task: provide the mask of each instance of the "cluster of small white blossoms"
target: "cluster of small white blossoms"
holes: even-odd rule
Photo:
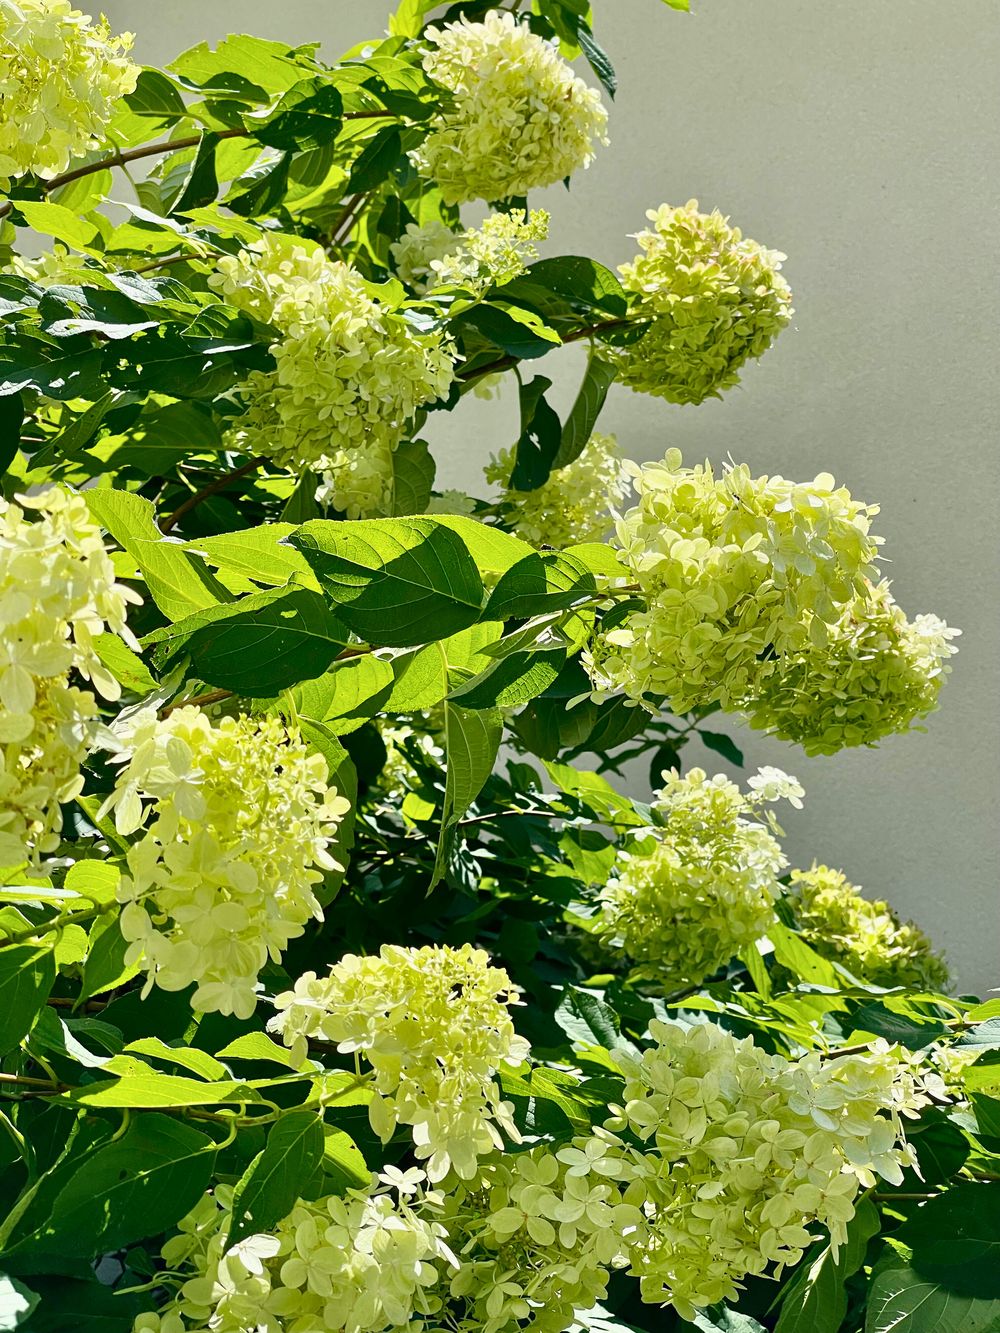
[[[709,464],[685,469],[678,450],[670,450],[661,464],[627,465],[639,502],[615,523],[620,562],[646,605],[598,636],[586,658],[598,696],[620,689],[638,703],[647,695],[663,697],[677,713],[714,702],[819,753],[849,744],[870,743],[891,731],[903,731],[934,704],[954,632],[932,617],[922,617],[909,628],[883,586],[872,583],[880,540],[869,533],[870,518],[878,509],[856,501],[826,473],[805,484],[776,477],[752,478],[746,465],[728,468],[718,478]]]
[[[405,284],[419,294],[423,294],[436,281],[432,264],[453,253],[461,241],[462,235],[438,219],[433,219],[425,223],[410,223],[396,242],[389,246],[396,275]]]
[[[949,985],[948,969],[924,932],[912,923],[903,922],[887,901],[866,899],[842,872],[815,863],[809,871],[793,871],[787,899],[800,934],[819,954],[841,963],[857,978],[885,987],[903,986],[911,990],[943,990]]]
[[[779,770],[768,767],[749,780],[747,795],[722,774],[709,778],[697,767],[684,776],[666,773],[664,786],[655,796],[653,806],[663,825],[645,832],[635,851],[622,854],[614,876],[601,891],[596,930],[609,948],[624,955],[638,977],[668,989],[699,984],[764,934],[775,920],[774,904],[782,889],[777,878],[787,863],[773,832],[779,831],[769,811],[766,824],[759,819],[763,804],[784,798],[801,807],[802,786]]]
[[[505,970],[490,967],[488,954],[471,946],[409,948],[385,945],[377,956],[346,955],[324,979],[309,971],[275,1001],[278,1012],[268,1025],[292,1048],[303,1047],[309,1036],[335,1043],[341,1053],[361,1052],[373,1071],[376,1096],[368,1107],[372,1128],[386,1143],[399,1125],[410,1126],[416,1155],[432,1181],[440,1181],[451,1171],[464,1180],[474,1176],[479,1157],[503,1146],[502,1131],[517,1141],[509,1103],[503,1101],[494,1075],[503,1064],[519,1065],[528,1055],[528,1044],[515,1033],[508,1006],[514,1002],[514,987]]]
[[[45,287],[66,283],[76,284],[84,281],[96,271],[88,268],[80,255],[73,254],[66,247],[57,244],[53,249],[31,259],[18,255],[11,255],[7,271]]]
[[[96,735],[97,701],[92,693],[69,684],[73,672],[90,681],[103,697],[112,701],[121,695],[117,681],[104,669],[94,649],[94,639],[108,628],[139,648],[125,623],[127,605],[141,599],[117,582],[101,534],[82,497],[57,487],[11,504],[0,498],[0,865],[14,865],[57,849],[61,824],[60,804],[73,799],[83,788],[80,766]]]
[[[615,1170],[613,1150],[600,1146],[602,1175],[629,1181],[623,1199],[642,1208],[646,1222],[625,1245],[632,1273],[638,1276],[645,1302],[670,1302],[684,1318],[693,1319],[696,1309],[736,1298],[743,1278],[797,1263],[814,1238],[810,1226],[825,1224],[835,1249],[844,1243],[859,1189],[875,1186],[877,1176],[895,1185],[916,1158],[905,1140],[902,1118],[915,1115],[929,1100],[906,1053],[877,1041],[867,1053],[824,1059],[814,1052],[792,1060],[760,1049],[751,1038],[740,1040],[709,1022],[688,1029],[654,1020],[649,1027],[656,1046],[634,1058],[619,1053],[616,1059],[626,1079],[622,1107],[614,1107],[605,1131],[638,1139],[645,1147],[621,1149],[621,1170]]]
[[[709,215],[698,213],[696,199],[681,207],[662,206],[646,213],[654,227],[635,236],[644,252],[620,268],[624,288],[631,294],[630,317],[650,323],[644,336],[622,348],[609,350],[619,368],[619,380],[633,389],[677,403],[699,403],[739,383],[739,370],[748,359],[760,357],[792,317],[791,291],[779,271],[785,256],[742,236],[717,210]]]
[[[502,497],[505,519],[522,539],[537,547],[545,545],[558,549],[581,543],[599,541],[606,537],[612,523],[612,509],[623,502],[629,491],[629,473],[619,451],[616,436],[594,432],[578,457],[572,463],[553,471],[545,482],[532,492],[506,488]],[[507,487],[514,462],[512,450],[501,450],[484,469],[487,482]]]
[[[129,33],[114,38],[104,17],[96,24],[65,0],[0,0],[0,102],[6,110],[0,120],[0,188],[7,189],[10,179],[32,172],[48,180],[65,171],[72,160],[99,146],[114,113],[117,100],[135,89],[140,68],[125,57],[133,41]]]
[[[882,582],[848,603],[835,624],[813,623],[815,618],[808,612],[804,621],[808,631],[800,648],[785,658],[780,671],[766,678],[747,712],[751,726],[802,745],[807,754],[831,754],[844,747],[873,744],[888,735],[904,732],[936,709],[940,690],[951,669],[946,661],[959,650],[950,642],[962,633],[932,614],[922,614],[910,622]]]
[[[460,236],[458,248],[442,258],[433,260],[430,266],[435,275],[435,285],[452,285],[462,287],[477,294],[485,293],[491,286],[504,286],[523,274],[530,263],[538,259],[537,242],[544,241],[548,234],[549,214],[543,210],[513,210],[508,213],[494,213],[485,219],[480,228],[469,229]]]
[[[330,261],[319,246],[299,238],[269,234],[235,256],[221,259],[209,283],[231,304],[278,328],[282,336],[270,347],[278,366],[273,372],[253,372],[240,392],[247,411],[231,432],[234,446],[247,453],[269,457],[295,472],[306,467],[324,474],[324,499],[353,518],[383,512],[392,501],[393,453],[416,409],[447,393],[455,375],[450,343],[442,332],[420,332],[403,312],[386,303],[360,274],[345,263]]]
[[[525,195],[531,191],[560,181],[592,162],[596,143],[606,144],[607,113],[596,90],[576,76],[552,43],[545,41],[508,13],[490,12],[481,23],[464,19],[424,33],[429,45],[422,62],[427,75],[452,95],[448,105],[434,117],[424,143],[410,156],[419,170],[435,181],[448,205],[478,199],[490,202]]]
[[[325,871],[342,869],[327,850],[350,804],[328,785],[326,763],[276,718],[225,718],[213,723],[197,706],[187,705],[159,720],[153,710],[142,710],[116,739],[123,768],[104,810],[114,809],[117,829],[125,835],[145,827],[144,836],[130,847],[119,891],[121,932],[129,943],[127,962],[140,963],[147,973],[144,995],[155,985],[174,992],[195,983],[193,1009],[249,1017],[255,1009],[257,976],[269,956],[277,962],[289,940],[302,934],[306,922],[323,916],[314,891]]]
[[[423,1173],[389,1168],[369,1191],[353,1190],[344,1195],[299,1202],[271,1233],[250,1235],[227,1249],[227,1237],[232,1219],[232,1188],[221,1184],[190,1212],[161,1251],[168,1271],[190,1273],[161,1312],[138,1315],[133,1333],[184,1333],[211,1329],[213,1333],[302,1333],[318,1329],[371,1333],[405,1326],[420,1327],[419,1318],[435,1314],[442,1306],[438,1288],[442,1272],[458,1264],[445,1239],[445,1228],[434,1218],[441,1206],[441,1196],[422,1188]]]

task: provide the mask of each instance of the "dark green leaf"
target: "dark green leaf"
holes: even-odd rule
[[[228,1249],[247,1236],[270,1230],[291,1211],[321,1162],[324,1151],[323,1119],[314,1112],[291,1112],[275,1122],[268,1134],[266,1145],[249,1166],[235,1188],[232,1205],[232,1220],[227,1240]]]
[[[393,493],[392,516],[416,516],[425,513],[430,500],[436,469],[434,460],[424,440],[402,442],[393,455]]]
[[[0,397],[0,477],[4,474],[16,456],[20,446],[21,431],[25,415],[23,397],[20,393]]]
[[[744,754],[728,735],[699,729],[696,733],[707,749],[719,754],[730,763],[739,766],[744,764]]]
[[[441,833],[431,886],[441,879],[446,865],[453,831],[479,794],[493,770],[503,733],[502,715],[496,709],[467,710],[446,701],[445,708],[446,783]]]
[[[562,429],[562,437],[553,465],[554,470],[564,467],[579,457],[590,438],[607,397],[608,391],[616,376],[616,370],[611,363],[591,355],[578,395]]]
[[[898,1044],[909,1050],[921,1050],[949,1032],[947,1026],[938,1020],[921,1020],[889,1009],[884,1003],[873,1001],[862,1005],[852,1015],[852,1022],[855,1028],[884,1038],[890,1042]]]
[[[125,103],[134,114],[172,121],[182,118],[186,113],[186,106],[175,84],[157,69],[144,68],[140,72],[135,90],[124,98]]]
[[[215,200],[218,193],[215,154],[220,140],[218,135],[206,130],[202,135],[194,156],[177,197],[171,207],[171,212],[183,212],[187,209],[205,206]]]
[[[598,994],[572,986],[568,986],[555,1013],[555,1019],[561,1029],[573,1044],[588,1046],[599,1046],[611,1050],[620,1042],[620,1024],[614,1011]]]
[[[864,1333],[997,1333],[1000,1328],[1000,1300],[993,1298],[978,1299],[959,1295],[922,1277],[904,1261],[876,1273],[870,1291]]]
[[[543,552],[529,555],[510,568],[501,578],[493,590],[483,614],[483,620],[502,620],[531,617],[570,607],[594,592],[597,586],[593,575],[582,562],[564,552]]]
[[[895,1235],[912,1250],[910,1265],[917,1274],[945,1289],[966,1296],[1000,1299],[1000,1190],[994,1182],[961,1182],[920,1206]]]
[[[879,1214],[873,1203],[866,1198],[860,1201],[854,1216],[848,1224],[846,1242],[835,1256],[831,1244],[824,1245],[816,1256],[811,1253],[795,1272],[785,1292],[775,1333],[837,1333],[847,1312],[848,1304],[845,1282],[863,1266],[869,1240],[880,1230]]]
[[[365,146],[355,162],[345,192],[351,194],[365,194],[376,188],[388,177],[401,156],[402,144],[400,130],[396,125],[380,128]]]
[[[560,445],[562,428],[558,416],[545,399],[544,393],[551,385],[551,381],[539,375],[526,384],[522,384],[520,391],[521,421],[521,433],[516,446],[514,462],[509,484],[512,489],[522,491],[535,490],[547,481]]]
[[[276,149],[303,151],[319,148],[335,141],[342,124],[343,103],[339,91],[330,83],[312,79],[296,84],[284,94],[274,111],[263,122],[255,115],[244,116],[244,122],[258,140]]]
[[[56,973],[54,952],[50,946],[27,944],[3,946],[0,940],[0,1056],[15,1048],[30,1031],[45,1003],[54,982]]]
[[[561,256],[539,261],[529,267],[525,279],[531,283],[540,285],[578,305],[601,312],[613,318],[622,318],[627,312],[627,299],[620,282],[612,271],[594,260],[580,256]]]

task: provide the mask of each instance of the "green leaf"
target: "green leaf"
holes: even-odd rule
[[[38,1305],[40,1298],[38,1294],[13,1277],[0,1273],[0,1333],[8,1333],[22,1325],[29,1317]]]
[[[481,671],[452,690],[448,697],[466,708],[474,709],[514,707],[525,703],[539,695],[555,681],[566,659],[566,652],[562,649],[546,652],[524,649],[514,651],[492,662]]]
[[[704,731],[699,729],[695,732],[706,748],[718,754],[731,763],[738,766],[744,766],[744,754],[728,735],[711,731]]]
[[[13,1050],[31,1030],[47,999],[55,980],[56,970],[52,947],[27,944],[4,946],[0,945],[0,1056]]]
[[[534,552],[512,566],[500,579],[494,588],[483,614],[483,620],[500,620],[529,618],[570,607],[597,591],[596,579],[584,563],[572,555],[562,552]]]
[[[264,1149],[254,1159],[235,1187],[232,1204],[232,1219],[227,1240],[227,1250],[231,1248],[246,1236],[269,1231],[290,1212],[310,1181],[323,1157],[324,1136],[322,1119],[314,1112],[289,1112],[274,1123],[269,1132]]]
[[[243,34],[229,35],[212,50],[205,41],[182,53],[168,67],[185,82],[200,88],[213,87],[222,96],[234,88],[244,96],[281,94],[301,80],[304,72],[313,72],[312,61],[297,58],[297,52],[286,44]]]
[[[961,1035],[954,1043],[956,1048],[1000,1049],[1000,1017],[993,1017],[979,1024]]]
[[[882,1270],[875,1275],[870,1289],[864,1333],[997,1333],[1000,1328],[1000,1300],[961,1296],[923,1278],[903,1261],[896,1265]]]
[[[492,583],[519,561],[535,553],[535,549],[529,544],[498,528],[489,526],[479,520],[460,515],[436,515],[435,520],[438,526],[445,527],[457,534],[466,546],[484,580]]]
[[[564,467],[579,457],[589,440],[605,402],[611,385],[616,377],[616,369],[612,364],[592,354],[588,362],[586,372],[576,399],[563,427],[560,444],[552,465],[554,470]]]
[[[863,1266],[869,1240],[880,1231],[880,1219],[876,1206],[867,1198],[862,1198],[847,1228],[847,1241],[835,1256],[831,1245],[825,1245],[811,1263],[801,1263],[786,1288],[775,1333],[837,1333],[847,1312],[848,1302],[845,1282]]]
[[[31,228],[40,233],[62,242],[74,249],[88,250],[99,238],[97,226],[63,205],[49,202],[17,201],[16,206]]]
[[[320,148],[333,143],[342,125],[343,103],[339,92],[333,84],[315,78],[298,83],[285,93],[274,110],[262,122],[256,114],[244,116],[244,123],[260,142],[282,151],[294,150],[299,152]]]
[[[109,633],[102,633],[93,640],[94,649],[101,662],[124,688],[143,697],[157,688],[158,682],[150,673],[144,662],[116,635]]]
[[[369,1185],[371,1174],[363,1156],[351,1137],[344,1131],[323,1125],[324,1141],[322,1163],[324,1173],[327,1178],[326,1186],[333,1186],[333,1192],[354,1188],[365,1188]]]
[[[445,526],[430,517],[342,522],[315,520],[305,524],[288,539],[306,558],[345,625],[371,644],[401,647],[424,643],[449,636],[479,619],[484,589],[473,559],[463,541]]]
[[[399,128],[394,124],[378,130],[359,155],[353,166],[350,178],[344,190],[350,194],[365,194],[376,188],[388,177],[399,160],[402,152],[402,141]]]
[[[254,1091],[241,1083],[229,1080],[210,1085],[194,1079],[151,1072],[125,1075],[112,1081],[95,1082],[61,1095],[60,1099],[79,1105],[110,1108],[154,1109],[223,1104],[236,1101],[252,1102],[258,1100]]]
[[[1000,1192],[994,1182],[960,1182],[920,1206],[896,1233],[898,1239],[912,1250],[910,1265],[917,1274],[945,1289],[966,1296],[1000,1299]]]
[[[559,341],[558,335],[544,324],[538,316],[508,304],[503,308],[494,304],[482,304],[464,312],[454,320],[454,326],[471,325],[502,351],[519,359],[534,359],[546,355]]]
[[[562,999],[554,1014],[555,1020],[570,1041],[577,1045],[588,1046],[599,1046],[611,1050],[620,1043],[620,1027],[617,1016],[608,1004],[596,993],[573,986],[567,986]]]
[[[182,546],[163,539],[156,526],[154,506],[134,493],[95,487],[85,492],[85,498],[94,517],[136,561],[156,606],[171,620],[180,620],[196,611],[230,600],[230,595],[199,562],[186,553]]]
[[[285,539],[300,526],[291,522],[266,523],[256,528],[225,533],[189,541],[183,549],[203,559],[216,570],[234,573],[254,582],[270,586],[281,586],[293,580],[305,586],[319,588],[308,563]]]
[[[393,492],[392,513],[394,517],[424,514],[430,500],[436,469],[434,460],[425,441],[404,441],[393,454]]]
[[[442,826],[431,886],[437,883],[443,875],[451,844],[451,834],[479,794],[493,770],[503,733],[502,714],[494,709],[467,710],[446,701],[445,708],[446,780]]]
[[[295,691],[296,708],[299,713],[326,724],[336,736],[350,732],[384,708],[394,683],[394,673],[390,663],[366,654],[338,663],[322,678],[305,682]]]
[[[611,317],[620,318],[626,315],[628,302],[620,282],[612,271],[596,261],[582,256],[561,256],[556,258],[540,260],[529,267],[525,276],[525,281],[541,286],[584,308],[598,310]]]
[[[912,1051],[921,1050],[949,1032],[948,1026],[938,1020],[917,1018],[895,1011],[882,1002],[872,1001],[859,1006],[851,1016],[852,1028],[881,1037]]]
[[[91,1258],[166,1230],[189,1211],[205,1191],[211,1178],[215,1145],[211,1138],[175,1118],[151,1113],[134,1119],[122,1137],[91,1152],[54,1199],[49,1219],[36,1231],[18,1242],[11,1253],[22,1254],[28,1250]]]
[[[703,1311],[698,1311],[688,1327],[697,1329],[699,1333],[768,1333],[763,1325],[751,1316],[731,1309],[724,1305],[717,1305]],[[686,1320],[678,1325],[678,1333],[685,1328]]]
[[[25,415],[23,396],[20,392],[0,397],[0,478],[5,473],[16,456],[20,447],[21,433]]]
[[[791,971],[797,978],[810,983],[826,986],[834,989],[839,988],[840,979],[834,967],[817,953],[795,933],[776,921],[768,929],[768,937],[773,945],[776,960]]]
[[[175,121],[187,115],[186,105],[175,84],[159,70],[151,68],[143,68],[140,72],[135,90],[124,98],[125,103],[135,115]]]
[[[537,489],[548,480],[561,439],[561,426],[558,416],[545,399],[544,392],[553,382],[542,376],[538,376],[520,387],[521,431],[515,450],[514,464],[508,485],[514,490],[529,491]]]
[[[186,209],[204,206],[215,201],[219,188],[216,163],[216,151],[220,142],[219,135],[207,129],[202,134],[194,156],[178,195],[171,205],[170,211],[183,213]]]
[[[690,12],[690,0],[663,0],[663,2],[673,9],[679,11],[686,12]]]
[[[345,627],[331,613],[322,595],[307,588],[293,586],[247,595],[237,601],[196,613],[171,627],[148,636],[146,642],[163,644],[155,657],[163,666],[183,650],[189,655],[197,677],[211,685],[250,698],[268,698],[301,681],[315,678],[327,670],[351,637]]]
[[[617,76],[613,65],[607,54],[587,28],[581,25],[577,32],[577,40],[591,68],[612,99],[617,91]]]
[[[294,1058],[289,1049],[276,1043],[265,1032],[253,1031],[237,1038],[216,1053],[220,1060],[238,1059],[274,1063],[293,1071],[299,1068],[300,1062]]]

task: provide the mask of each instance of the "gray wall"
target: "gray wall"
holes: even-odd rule
[[[676,444],[690,461],[733,457],[756,470],[805,478],[828,469],[862,498],[879,501],[896,597],[912,613],[931,609],[964,630],[953,675],[927,733],[892,739],[878,749],[817,760],[733,727],[751,763],[776,763],[796,773],[807,787],[807,808],[786,818],[788,852],[799,865],[821,857],[919,921],[947,951],[963,987],[981,991],[998,983],[998,676],[997,445],[997,126],[1000,122],[1000,12],[995,0],[881,0],[695,0],[696,16],[677,15],[654,0],[596,0],[597,28],[618,68],[621,88],[611,122],[612,144],[567,195],[560,187],[537,199],[553,212],[557,251],[589,253],[613,265],[629,257],[646,207],[698,197],[703,207],[719,206],[755,238],[785,252],[798,315],[772,352],[723,400],[694,409],[668,406],[623,390],[613,392],[605,418],[631,456],[645,461]],[[237,30],[294,42],[321,39],[328,57],[381,30],[382,0],[214,0],[106,0],[111,22],[137,30],[139,59],[160,63],[187,45]],[[499,408],[471,401],[436,428],[444,480],[480,489],[469,457],[510,442],[515,415],[508,395]],[[557,381],[568,396],[581,367],[577,350],[558,356]],[[714,755],[697,755],[698,762],[724,768]]]

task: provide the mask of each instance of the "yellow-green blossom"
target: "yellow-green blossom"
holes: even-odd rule
[[[72,800],[82,790],[81,763],[94,737],[97,705],[93,694],[70,685],[71,672],[89,680],[103,697],[114,701],[121,694],[118,682],[103,668],[93,642],[106,628],[121,635],[136,649],[138,644],[125,625],[126,606],[141,599],[115,580],[113,565],[83,497],[56,486],[38,495],[19,497],[16,504],[0,499],[0,865],[10,865],[51,852],[58,846],[61,823],[60,804]]]
[[[433,262],[453,253],[461,238],[461,233],[457,233],[440,220],[434,219],[424,224],[410,223],[398,240],[391,245],[390,249],[396,273],[400,280],[417,292],[421,294],[437,282],[432,267]]]
[[[629,493],[629,475],[620,454],[615,436],[595,432],[575,461],[554,471],[540,487],[532,491],[506,489],[503,496],[505,519],[522,539],[538,547],[545,545],[557,548],[601,540],[606,537],[612,524],[611,512]],[[514,461],[512,450],[502,450],[484,469],[487,481],[507,487]]]
[[[0,0],[0,178],[0,188],[8,188],[9,179],[32,172],[47,180],[65,171],[72,160],[101,145],[117,101],[135,88],[140,68],[124,56],[133,43],[131,33],[113,37],[106,19],[95,23],[65,0]]]
[[[294,471],[309,467],[323,474],[324,499],[352,517],[382,513],[391,504],[393,475],[392,455],[416,409],[447,393],[455,374],[450,343],[441,332],[420,332],[402,311],[380,299],[375,288],[350,266],[329,260],[317,244],[286,236],[268,235],[234,257],[223,258],[210,282],[229,302],[278,328],[282,336],[270,347],[278,369],[252,373],[241,390],[246,411],[232,432],[232,445],[247,453],[263,455]]]
[[[152,710],[143,710],[118,737],[124,766],[106,809],[114,808],[116,827],[125,835],[145,828],[144,836],[130,847],[118,897],[123,904],[120,927],[128,943],[127,962],[141,964],[148,974],[144,995],[154,986],[179,991],[194,983],[193,1009],[249,1017],[255,1009],[257,975],[269,957],[278,962],[290,939],[300,936],[308,920],[323,918],[314,890],[326,871],[341,868],[327,850],[349,805],[328,783],[326,763],[275,718],[224,718],[214,724],[198,707],[186,705],[160,720]]]
[[[643,253],[620,268],[625,289],[632,295],[630,315],[650,323],[641,338],[613,352],[622,382],[633,389],[679,403],[697,403],[737,384],[741,367],[750,359],[760,357],[792,316],[790,289],[779,272],[784,256],[742,236],[717,210],[708,215],[698,212],[696,199],[681,207],[663,206],[646,214],[654,226],[636,235]]]
[[[809,630],[800,649],[783,660],[781,669],[764,680],[747,710],[751,725],[802,745],[807,754],[831,754],[844,747],[873,744],[889,735],[906,731],[936,708],[940,689],[951,669],[946,660],[959,650],[949,641],[961,633],[928,613],[909,621],[893,599],[885,582],[851,600],[833,625],[817,622],[808,612],[805,622]]]
[[[793,1061],[760,1049],[750,1037],[740,1040],[709,1022],[689,1028],[653,1020],[649,1028],[656,1045],[637,1057],[616,1057],[626,1079],[622,1104],[606,1128],[636,1136],[644,1146],[623,1150],[621,1171],[614,1173],[612,1152],[605,1151],[607,1174],[630,1181],[623,1197],[642,1208],[647,1222],[625,1246],[645,1302],[672,1304],[683,1318],[693,1319],[696,1310],[723,1300],[736,1300],[743,1279],[797,1263],[812,1242],[816,1222],[828,1227],[834,1248],[844,1245],[859,1189],[875,1186],[877,1177],[899,1185],[903,1166],[916,1160],[904,1139],[902,1117],[914,1115],[928,1100],[905,1054],[876,1041],[868,1053],[823,1060],[813,1052]]]
[[[515,1034],[508,1007],[514,1001],[512,984],[505,971],[490,966],[487,954],[470,946],[409,948],[385,945],[376,957],[345,956],[324,979],[309,971],[275,1001],[278,1013],[269,1025],[291,1046],[311,1035],[336,1044],[341,1053],[361,1052],[372,1069],[377,1094],[369,1109],[372,1128],[387,1142],[400,1124],[410,1126],[417,1156],[434,1182],[453,1170],[466,1180],[475,1174],[477,1158],[504,1145],[500,1130],[516,1139],[510,1104],[503,1101],[494,1075],[503,1064],[517,1064],[527,1056],[527,1043]]]
[[[788,899],[800,935],[821,955],[840,963],[861,980],[881,986],[940,991],[949,985],[948,969],[923,931],[911,923],[903,922],[887,901],[864,899],[858,887],[850,883],[842,872],[815,863],[809,871],[793,871]]]
[[[729,710],[744,709],[818,628],[836,624],[846,604],[864,591],[873,569],[879,540],[869,534],[869,519],[878,509],[857,501],[827,473],[801,484],[778,477],[752,478],[746,466],[731,467],[717,477],[709,464],[685,469],[678,450],[669,450],[662,463],[627,464],[639,502],[615,523],[622,569],[639,589],[646,606],[600,637],[591,654],[591,670],[598,688],[620,688],[638,702],[647,693],[665,697],[677,713],[716,703]]]
[[[433,119],[425,142],[411,155],[419,170],[435,180],[447,204],[479,199],[490,201],[523,196],[532,190],[555,183],[590,165],[596,143],[606,143],[607,114],[597,92],[577,77],[552,45],[510,14],[493,11],[481,23],[463,19],[425,32],[429,46],[422,63],[429,76],[452,96]]]
[[[434,1287],[457,1261],[446,1243],[444,1228],[436,1219],[441,1197],[422,1188],[423,1173],[388,1171],[374,1191],[351,1189],[346,1194],[299,1201],[272,1233],[254,1234],[228,1248],[227,1235],[232,1222],[233,1189],[221,1184],[180,1222],[178,1233],[165,1243],[162,1253],[168,1272],[182,1276],[170,1301],[160,1312],[139,1315],[133,1333],[249,1333],[300,1333],[321,1329],[374,1333],[406,1326],[441,1309]]]
[[[639,978],[667,989],[696,985],[722,967],[742,949],[764,935],[775,919],[773,904],[782,891],[777,878],[787,863],[770,824],[760,821],[762,804],[785,797],[801,805],[802,787],[778,770],[762,770],[746,796],[722,774],[710,779],[697,767],[684,776],[668,774],[652,805],[662,823],[630,853],[623,853],[615,874],[602,892],[598,932],[612,951],[622,953]]]
[[[523,274],[529,264],[538,258],[537,242],[546,240],[550,215],[543,210],[513,210],[508,213],[493,213],[476,229],[469,229],[457,238],[459,244],[442,257],[431,261],[430,266],[435,276],[435,285],[457,285],[481,295],[492,286],[503,286]]]

